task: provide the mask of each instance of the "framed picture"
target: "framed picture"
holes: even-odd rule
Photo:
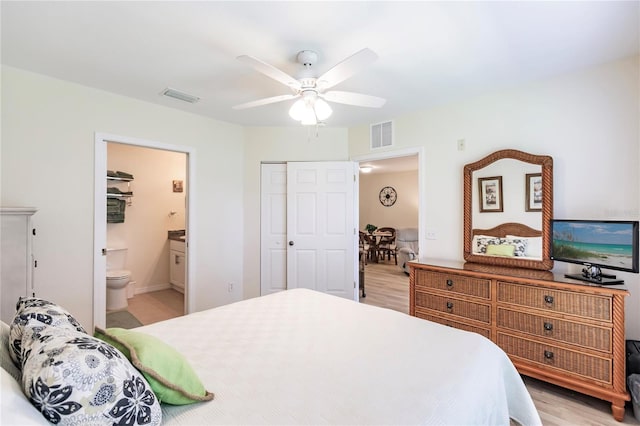
[[[183,192],[183,181],[181,180],[173,180],[173,192]]]
[[[503,212],[502,176],[496,176],[494,177],[478,178],[478,184],[480,195],[480,212]]]
[[[525,182],[526,188],[526,201],[525,210],[528,212],[534,212],[542,210],[542,177],[541,173],[536,173],[534,174],[526,174]]]

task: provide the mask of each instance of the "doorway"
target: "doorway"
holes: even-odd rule
[[[396,229],[396,235],[402,234],[404,238],[410,234],[413,242],[417,230],[411,228],[417,228],[418,248],[417,253],[420,253],[422,241],[420,229],[424,229],[424,216],[424,199],[421,195],[422,180],[423,148],[417,148],[389,151],[354,157],[353,160],[358,162],[361,169],[359,195],[360,214],[358,227],[362,232],[369,223],[378,227],[391,227]],[[404,259],[395,252],[396,257],[387,257],[379,262],[368,260],[365,266],[364,280],[367,297],[360,300],[364,303],[408,313],[408,276],[400,263]],[[380,196],[382,189],[393,187],[394,203],[384,203]],[[370,173],[365,173],[365,167],[372,168]]]
[[[132,252],[127,254],[128,269],[132,269],[132,280],[136,281],[136,293],[149,294],[155,290],[163,292],[171,287],[168,269],[170,265],[168,230],[182,230],[186,236],[184,242],[185,252],[193,252],[195,231],[193,224],[190,193],[194,185],[194,153],[187,147],[175,146],[157,142],[96,133],[95,144],[94,290],[94,325],[106,328],[106,280],[107,258],[104,250],[108,247],[126,248],[132,247]],[[111,168],[119,168],[121,172],[134,174],[124,191],[134,193],[127,199],[130,206],[124,206],[123,223],[106,223],[107,209],[105,201],[107,197],[107,171],[114,172]],[[181,299],[181,312],[185,314],[191,311],[189,284],[193,269],[189,264],[193,256],[186,255],[183,259],[185,268],[184,295]],[[141,164],[149,160],[180,165],[168,170],[166,175],[151,174],[145,167],[158,169],[158,165]],[[152,222],[157,225],[150,230],[148,226],[135,226],[135,221]],[[119,161],[113,162],[108,152],[119,154]],[[128,153],[140,161],[126,161]]]

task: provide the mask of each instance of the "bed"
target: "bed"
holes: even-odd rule
[[[537,411],[518,373],[503,351],[487,339],[477,334],[458,330],[389,310],[366,305],[306,289],[293,289],[216,308],[135,329],[140,332],[159,338],[182,353],[208,390],[216,395],[211,401],[179,406],[162,404],[162,423],[168,425],[225,424],[404,424],[509,425],[510,418],[523,425],[541,425]],[[3,407],[7,388],[3,382]]]

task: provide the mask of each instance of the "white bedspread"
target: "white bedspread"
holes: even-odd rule
[[[523,425],[539,425],[541,421],[521,378],[504,352],[491,342],[478,334],[461,331],[389,310],[369,306],[305,289],[295,289],[249,300],[136,329],[156,336],[180,350],[192,364],[209,391],[215,393],[214,401],[186,406],[163,406],[164,424],[188,425],[205,424],[395,424],[508,425],[510,416]]]

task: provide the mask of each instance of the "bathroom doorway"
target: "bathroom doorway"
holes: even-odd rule
[[[192,154],[189,149],[148,141],[133,140],[123,137],[109,137],[96,135],[96,214],[94,227],[96,252],[94,266],[94,325],[101,326],[142,325],[189,313],[189,236],[194,234],[189,226],[189,195],[193,182]],[[118,267],[131,271],[131,281],[126,287],[128,304],[116,314],[109,312],[109,324],[107,320],[107,298],[113,295],[113,287],[108,288],[111,295],[107,295],[106,271],[111,259],[103,255],[102,248],[126,250],[126,262]],[[106,206],[105,199],[116,198],[124,200],[122,215],[113,217],[113,207]],[[124,181],[107,178],[114,175],[132,177]],[[174,259],[178,270],[172,268]]]

